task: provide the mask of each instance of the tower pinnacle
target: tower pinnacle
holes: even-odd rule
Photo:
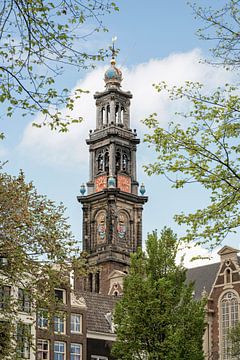
[[[111,66],[109,67],[105,73],[104,79],[106,84],[106,87],[107,89],[112,88],[119,88],[122,80],[122,73],[120,69],[116,67],[116,62],[115,57],[116,53],[114,45],[114,41],[115,42],[117,38],[115,36],[112,40],[113,43],[111,48],[110,49],[112,53],[112,57],[110,62]]]

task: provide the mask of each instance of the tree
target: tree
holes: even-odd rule
[[[214,45],[211,51],[215,60],[210,60],[211,63],[218,64],[222,64],[228,67],[238,67],[240,63],[239,35],[240,31],[240,0],[226,0],[223,6],[219,9],[215,9],[211,6],[207,7],[203,7],[199,6],[195,3],[191,5],[195,15],[195,17],[203,22],[204,26],[198,30],[197,35],[203,40],[212,41]]]
[[[167,92],[171,101],[187,99],[189,111],[184,113],[176,113],[176,117],[169,124],[167,128],[160,127],[155,113],[143,121],[150,128],[150,134],[146,135],[145,140],[150,146],[154,146],[157,154],[157,161],[144,167],[148,174],[164,174],[172,183],[172,187],[181,188],[188,184],[198,183],[209,193],[209,201],[206,207],[189,214],[182,213],[174,216],[177,224],[187,224],[187,230],[183,240],[188,242],[193,240],[199,243],[208,243],[213,247],[220,244],[227,235],[237,231],[240,225],[240,210],[239,206],[240,194],[240,167],[239,160],[240,148],[238,139],[240,128],[239,118],[240,112],[240,102],[236,76],[236,82],[233,86],[228,84],[209,93],[202,84],[187,81],[183,87],[169,87],[164,82],[154,85],[158,92]],[[239,34],[240,14],[239,7],[240,1],[228,0],[221,9],[215,10],[210,7],[206,8],[192,5],[196,17],[204,22],[205,26],[197,32],[202,39],[215,41],[215,46],[212,50],[214,58],[208,62],[216,64],[215,59],[220,60],[217,63],[224,66],[237,68],[239,64]],[[177,121],[177,116],[181,116],[181,122]]]
[[[155,163],[150,164],[145,167],[148,174],[163,174],[169,178],[175,188],[182,188],[187,184],[198,183],[209,192],[209,204],[204,208],[190,214],[180,214],[175,216],[175,220],[180,224],[187,224],[188,228],[184,240],[189,241],[196,240],[200,242],[209,242],[213,245],[219,244],[228,233],[236,231],[240,224],[240,210],[239,206],[240,194],[240,155],[240,148],[238,140],[240,132],[239,116],[240,112],[240,103],[235,87],[226,85],[225,89],[216,89],[211,95],[202,94],[203,89],[202,85],[190,83],[180,88],[168,88],[166,84],[162,83],[156,86],[157,91],[167,91],[171,100],[180,100],[184,97],[189,100],[190,112],[179,115],[185,120],[177,123],[176,119],[168,125],[168,129],[162,128],[159,124],[154,114],[143,122],[153,131],[145,136],[145,140],[150,146],[154,146],[157,154],[157,159]]]
[[[58,303],[54,294],[54,289],[63,286],[69,286],[69,272],[73,270],[84,271],[84,260],[78,258],[80,253],[64,214],[64,206],[55,204],[44,196],[38,194],[36,189],[32,183],[27,183],[22,172],[16,178],[2,172],[0,176],[0,333],[5,335],[0,337],[0,356],[12,354],[10,358],[16,360],[14,337],[7,334],[16,332],[16,321],[20,303],[23,295],[26,309],[29,315],[35,312],[38,305],[50,313],[58,308]],[[10,292],[9,288],[18,290],[18,295],[13,297],[13,291]],[[4,330],[8,324],[10,331]]]
[[[55,83],[55,78],[63,72],[63,66],[73,66],[80,70],[91,66],[95,60],[102,60],[106,54],[105,50],[101,49],[92,54],[87,53],[84,49],[86,40],[94,33],[107,30],[102,23],[101,17],[105,14],[118,9],[114,2],[106,0],[86,0],[82,1],[76,0],[2,0],[0,7],[0,102],[6,105],[5,116],[12,116],[16,109],[21,109],[23,115],[36,113],[40,111],[45,117],[44,125],[48,124],[53,128],[57,128],[61,131],[66,131],[68,125],[72,122],[81,121],[81,117],[76,119],[69,117],[61,119],[60,106],[65,106],[72,111],[75,99],[81,96],[83,90],[77,89],[71,94],[67,88],[58,89]]]
[[[237,322],[235,326],[231,328],[230,329],[228,335],[228,340],[230,345],[229,352],[233,358],[237,358],[237,360],[240,356],[240,322]]]
[[[122,299],[117,303],[114,315],[114,322],[116,326],[117,339],[113,346],[113,355],[120,359],[147,359],[151,360],[158,359],[164,360],[177,359],[181,360],[204,359],[202,347],[202,339],[204,331],[204,300],[197,301],[193,299],[193,284],[186,284],[186,270],[175,262],[178,245],[177,239],[170,228],[164,228],[159,239],[156,232],[148,236],[146,254],[139,249],[137,253],[132,255],[130,271],[124,282],[124,290]]]

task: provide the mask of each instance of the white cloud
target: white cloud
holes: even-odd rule
[[[181,85],[185,80],[199,81],[204,83],[210,88],[226,82],[230,80],[231,73],[211,66],[206,64],[199,64],[202,57],[200,50],[195,49],[187,53],[172,54],[163,59],[153,59],[146,63],[138,65],[131,69],[123,68],[123,90],[131,90],[133,97],[131,111],[131,123],[133,128],[137,128],[141,136],[144,132],[144,126],[139,121],[151,113],[157,112],[161,121],[167,121],[171,113],[176,110],[166,96],[160,95],[156,92],[152,86],[153,83],[157,83],[163,80],[171,84]],[[51,132],[48,128],[39,129],[33,128],[30,123],[25,130],[19,148],[23,152],[25,156],[30,156],[36,160],[52,166],[75,166],[81,162],[86,164],[88,160],[88,150],[84,140],[88,137],[88,130],[95,127],[95,103],[93,97],[94,92],[104,90],[103,76],[106,67],[100,67],[92,71],[83,79],[78,81],[75,87],[80,87],[84,89],[88,89],[91,93],[83,95],[81,99],[76,102],[72,115],[83,116],[85,121],[81,124],[75,125],[71,127],[68,133],[61,134]],[[63,113],[67,114],[68,110],[64,108]]]
[[[210,89],[230,81],[231,73],[211,66],[206,64],[199,64],[202,57],[201,52],[196,49],[186,53],[172,54],[163,59],[151,59],[146,63],[138,65],[132,68],[122,68],[123,76],[123,90],[130,90],[133,95],[131,110],[131,122],[132,128],[137,128],[140,138],[145,131],[145,127],[140,121],[153,112],[157,112],[160,120],[164,123],[169,120],[172,113],[176,111],[176,104],[170,102],[166,96],[157,93],[152,86],[153,83],[157,83],[164,80],[170,85],[178,85],[183,84],[185,80],[196,81],[204,83]],[[17,150],[21,152],[23,156],[35,162],[39,162],[49,166],[74,167],[80,165],[81,169],[87,166],[88,160],[88,150],[85,140],[88,136],[89,130],[95,128],[95,102],[93,98],[94,91],[100,91],[104,90],[104,85],[103,78],[106,67],[100,67],[87,74],[85,78],[77,81],[76,86],[84,89],[88,89],[90,93],[82,95],[82,98],[76,102],[72,115],[83,116],[84,122],[71,127],[69,133],[63,133],[51,132],[48,128],[36,129],[30,124],[26,127],[20,143]],[[191,267],[200,266],[210,262],[215,262],[220,260],[217,254],[218,249],[209,254],[208,250],[201,247],[190,246],[190,248],[181,251],[178,256],[178,260],[185,252],[185,258],[184,263],[187,268]],[[141,161],[149,162],[148,155],[144,146],[138,154],[138,159],[142,160],[138,163],[138,167],[141,168]],[[191,262],[192,257],[197,255],[203,257],[210,256],[210,260],[198,260]],[[63,113],[68,114],[68,110],[64,108]],[[39,117],[34,122],[41,121],[41,117]]]
[[[215,263],[220,261],[220,258],[218,254],[217,254],[220,249],[221,248],[215,248],[212,252],[207,249],[199,245],[194,245],[196,244],[192,243],[185,247],[184,247],[178,252],[177,256],[177,260],[178,264],[180,262],[182,257],[184,257],[184,261],[183,262],[185,267],[187,268],[191,268],[206,265],[211,263]],[[192,259],[196,257],[200,258],[195,260]]]

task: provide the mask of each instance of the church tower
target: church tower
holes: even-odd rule
[[[85,282],[85,290],[107,294],[121,294],[122,277],[127,273],[130,260],[130,254],[142,245],[142,216],[143,204],[147,201],[147,197],[143,196],[145,191],[143,185],[140,190],[143,195],[138,195],[138,186],[136,170],[136,148],[140,141],[137,137],[136,129],[132,130],[130,124],[130,100],[133,94],[121,90],[122,73],[116,66],[113,52],[110,68],[105,73],[105,90],[101,92],[96,92],[94,96],[96,100],[96,127],[94,131],[90,131],[89,137],[86,141],[89,146],[90,160],[90,178],[87,184],[87,196],[78,196],[78,200],[83,206],[83,251],[88,252],[88,261],[90,265],[96,266],[97,271],[89,275]]]

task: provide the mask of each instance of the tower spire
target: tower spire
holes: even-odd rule
[[[112,56],[111,61],[110,63],[114,65],[116,64],[115,55],[116,57],[115,43],[117,39],[117,38],[115,35],[112,39],[112,47],[110,47],[111,53],[112,51]]]
[[[124,275],[128,268],[130,259],[130,253],[135,252],[142,243],[142,214],[143,206],[147,199],[142,186],[140,196],[138,190],[136,158],[137,145],[140,141],[137,137],[136,131],[132,131],[130,121],[130,101],[132,94],[128,91],[121,90],[122,72],[116,67],[115,56],[116,52],[114,44],[116,37],[111,48],[112,54],[111,65],[105,73],[106,90],[100,92],[96,92],[94,96],[96,103],[96,127],[87,140],[90,154],[90,177],[87,185],[88,191],[85,197],[83,187],[81,195],[77,200],[83,204],[83,249],[88,252],[88,263],[101,266],[98,273],[89,280],[91,291],[99,291],[104,294],[113,294],[116,284],[115,273]]]

